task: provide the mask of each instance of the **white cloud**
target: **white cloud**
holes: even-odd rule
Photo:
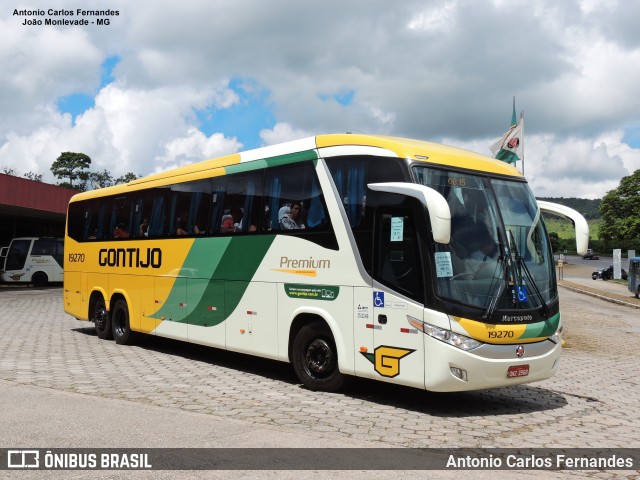
[[[71,123],[70,115],[58,113],[51,108],[46,111],[46,124],[27,135],[20,135],[12,131],[8,132],[0,149],[0,165],[13,168],[23,174],[25,166],[45,174],[45,180],[53,181],[48,172],[51,164],[63,151],[76,151],[88,154],[92,159],[92,170],[109,170],[115,178],[129,172],[146,174],[221,154],[231,153],[241,147],[235,139],[227,139],[221,134],[214,134],[207,138],[201,131],[197,135],[193,126],[194,109],[213,105],[224,106],[232,104],[234,95],[225,88],[220,91],[210,88],[206,90],[196,90],[187,86],[161,88],[150,90],[126,89],[114,83],[102,89],[95,98],[95,106],[77,117],[75,127]]]
[[[455,11],[459,6],[458,1],[453,1],[448,3],[432,5],[425,10],[412,16],[407,26],[410,30],[423,30],[433,33],[450,32],[455,29],[455,24],[456,20]]]
[[[462,3],[457,0],[409,0],[390,7],[386,0],[314,3],[280,0],[269,2],[192,0],[188,2],[113,0],[109,7],[121,11],[106,28],[23,27],[10,10],[0,16],[0,166],[46,172],[61,150],[83,151],[93,157],[94,167],[120,174],[130,171],[144,174],[240,148],[241,139],[226,131],[199,133],[195,111],[203,109],[215,119],[217,110],[239,105],[239,96],[228,88],[230,79],[245,79],[269,96],[265,100],[273,115],[254,128],[254,143],[271,144],[320,133],[348,131],[399,135],[450,143],[488,154],[487,141],[502,134],[509,125],[512,95],[526,115],[527,174],[537,194],[601,196],[638,167],[638,149],[625,144],[625,129],[639,126],[640,32],[635,21],[640,13],[640,4],[610,0],[512,0],[482,0]],[[56,112],[56,100],[74,92],[96,93],[95,105],[72,123],[70,117]],[[98,92],[100,63],[113,54],[122,59],[114,73],[116,81]],[[325,99],[338,92],[355,92],[349,106]],[[58,0],[55,8],[78,8],[71,0]],[[33,8],[52,8],[43,0],[32,0]],[[244,118],[231,122],[242,126]],[[87,6],[102,5],[92,0]]]
[[[271,129],[264,129],[260,131],[260,137],[263,141],[265,146],[292,141],[312,136],[315,134],[301,129],[296,129],[287,123],[278,123]]]
[[[159,171],[207,159],[221,156],[237,152],[243,146],[234,138],[228,139],[218,132],[209,137],[205,136],[202,132],[194,128],[190,128],[187,133],[187,136],[171,140],[165,146],[165,154],[156,158],[161,165],[156,167],[156,171]]]

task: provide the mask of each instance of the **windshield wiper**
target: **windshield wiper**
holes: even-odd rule
[[[513,275],[514,283],[513,287],[514,291],[514,298],[520,293],[515,291],[520,287],[525,286],[522,280],[521,272],[524,271],[525,274],[529,283],[532,287],[537,297],[539,298],[541,307],[545,318],[549,318],[549,309],[534,279],[529,270],[523,257],[519,253],[512,231],[508,229],[509,242],[513,247],[516,264],[514,267]],[[518,302],[519,298],[515,301]]]
[[[498,289],[496,293],[491,297],[491,301],[487,309],[484,314],[484,318],[486,319],[490,318],[493,314],[496,308],[497,303],[499,299],[503,293],[506,287],[508,280],[508,268],[506,259],[509,255],[508,251],[503,246],[502,242],[499,243],[500,254],[497,259],[497,262],[502,265],[503,271],[504,281],[498,281]]]
[[[543,312],[544,317],[548,318],[550,313],[547,305],[539,289],[524,260],[520,255],[516,255],[516,260],[524,271],[527,277],[529,283],[533,288],[540,301]]]

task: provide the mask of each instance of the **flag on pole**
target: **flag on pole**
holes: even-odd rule
[[[523,158],[523,143],[524,121],[522,115],[518,122],[516,118],[515,103],[515,97],[514,100],[511,128],[501,137],[495,140],[489,147],[496,158],[510,164],[514,164]]]

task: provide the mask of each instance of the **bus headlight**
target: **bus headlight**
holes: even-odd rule
[[[557,344],[559,344],[562,342],[562,338],[563,326],[560,326],[558,329],[549,339],[553,342]]]
[[[465,351],[473,350],[484,344],[483,343],[471,338],[424,322],[409,316],[407,318],[410,324],[424,333],[438,340],[458,348]]]

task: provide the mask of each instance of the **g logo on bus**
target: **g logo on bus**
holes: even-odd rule
[[[524,355],[525,351],[523,345],[519,345],[516,349],[516,355],[519,359],[520,358]]]
[[[397,377],[400,373],[400,360],[406,356],[414,352],[416,350],[387,346],[380,346],[375,349],[373,354],[364,352],[361,352],[368,360],[374,364],[374,370],[382,376],[390,378]]]

